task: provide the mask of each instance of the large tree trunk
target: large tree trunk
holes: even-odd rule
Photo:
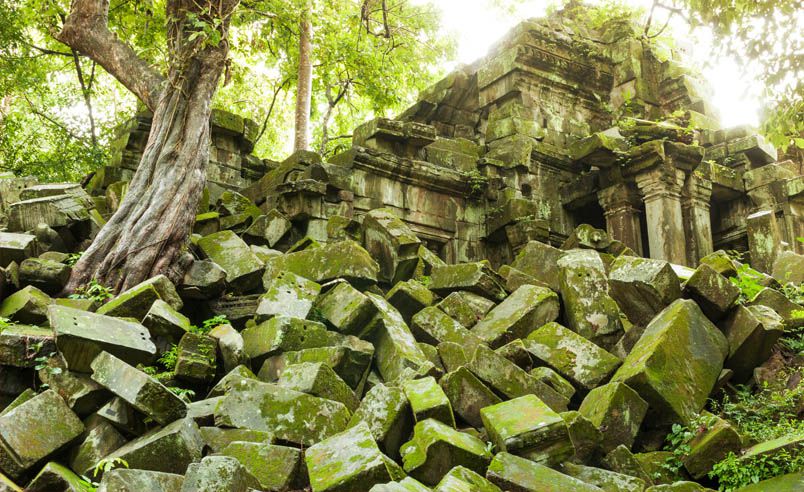
[[[309,146],[311,101],[312,87],[312,0],[307,0],[301,17],[300,26],[299,57],[299,66],[295,114],[295,129],[294,150],[307,150]]]
[[[73,269],[67,290],[73,290],[94,279],[116,291],[124,290],[157,274],[165,273],[177,280],[181,269],[173,268],[185,245],[195,218],[197,205],[205,184],[205,169],[208,161],[211,102],[226,62],[228,47],[226,35],[229,17],[239,0],[216,0],[204,6],[192,0],[170,0],[168,4],[168,18],[174,19],[168,26],[170,65],[167,80],[155,95],[154,84],[128,79],[127,87],[144,87],[145,94],[134,91],[153,111],[151,131],[142,159],[120,206]],[[69,17],[60,39],[94,59],[119,79],[136,78],[123,65],[121,74],[115,66],[127,52],[118,46],[117,54],[109,55],[110,46],[81,48],[81,41],[92,43],[92,38],[97,37],[98,25],[71,25]],[[221,18],[222,41],[216,45],[205,45],[203,38],[189,39],[192,32],[185,23],[189,11],[199,16],[210,15]],[[71,17],[76,16],[76,5],[89,4],[96,8],[100,5],[108,13],[108,0],[75,0]],[[204,14],[203,8],[208,8],[211,14]],[[77,38],[76,47],[69,42]]]

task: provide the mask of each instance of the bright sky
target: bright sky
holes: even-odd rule
[[[676,39],[677,44],[682,36],[686,36],[690,61],[699,67],[713,89],[713,95],[709,102],[720,112],[722,126],[728,127],[742,124],[757,125],[759,118],[761,87],[750,74],[751,67],[741,67],[732,59],[713,59],[710,40],[704,32],[697,32],[695,39],[691,38],[682,20],[676,24],[670,23],[679,35]],[[458,63],[470,63],[486,54],[490,46],[520,21],[527,18],[543,16],[550,0],[531,0],[523,2],[512,15],[493,8],[489,0],[432,0],[442,11],[442,22],[444,29],[454,34],[458,44]],[[653,0],[626,0],[627,3],[648,8]],[[663,25],[667,13],[657,12],[654,25]],[[709,59],[708,66],[703,65]]]

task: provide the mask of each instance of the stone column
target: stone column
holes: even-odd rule
[[[639,255],[643,255],[643,248],[640,222],[642,213],[640,209],[642,201],[638,192],[633,185],[626,183],[619,183],[598,191],[598,200],[604,211],[607,230],[609,236],[622,242]]]
[[[636,182],[644,201],[650,254],[651,258],[664,260],[678,264],[686,264],[686,244],[681,203],[681,194],[685,179],[685,175],[683,171],[670,168],[656,168],[636,176]]]
[[[747,234],[750,254],[750,263],[752,267],[762,272],[770,274],[775,260],[782,247],[782,238],[775,212],[772,210],[762,210],[748,216],[746,219]]]
[[[712,189],[712,181],[690,173],[684,186],[682,197],[682,211],[686,237],[687,261],[690,266],[696,266],[699,260],[713,251],[713,244],[710,212]]]

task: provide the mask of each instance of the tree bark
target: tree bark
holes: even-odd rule
[[[151,131],[140,163],[122,203],[74,267],[66,291],[72,291],[94,279],[117,292],[131,287],[157,274],[167,274],[176,282],[182,271],[175,267],[194,223],[197,205],[205,184],[205,171],[209,155],[209,123],[211,103],[228,55],[227,35],[229,19],[240,0],[216,0],[206,4],[192,0],[169,0],[167,4],[170,63],[166,82],[161,84],[161,77],[107,29],[108,0],[74,0],[71,13],[60,36],[61,40],[96,61],[145,102],[153,112]],[[219,17],[222,41],[216,45],[205,44],[205,36],[189,39],[194,32],[187,22],[188,13],[206,20]],[[102,45],[94,46],[95,40],[101,40]]]
[[[295,114],[295,129],[294,150],[307,150],[309,146],[310,134],[309,127],[310,121],[312,86],[312,61],[311,57],[312,45],[312,0],[307,0],[300,21],[299,66]]]

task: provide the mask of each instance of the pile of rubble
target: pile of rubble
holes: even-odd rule
[[[95,219],[79,186],[37,185],[19,191],[25,206],[11,205],[8,215],[12,230],[33,230],[35,234],[0,232],[0,491],[83,491],[95,480],[104,491],[480,491],[614,491],[707,490],[710,467],[733,451],[743,459],[804,448],[804,437],[760,443],[746,442],[729,422],[719,418],[695,437],[678,475],[663,466],[672,453],[660,450],[670,424],[691,422],[726,384],[749,382],[785,330],[804,326],[800,307],[782,294],[779,279],[764,275],[757,280],[764,287],[753,299],[737,302],[742,292],[730,281],[741,265],[721,251],[707,256],[695,270],[639,256],[601,230],[580,225],[560,249],[533,240],[509,264],[495,271],[487,261],[448,265],[426,248],[406,224],[386,209],[375,209],[357,221],[332,216],[327,225],[327,242],[293,236],[293,224],[276,209],[265,215],[243,196],[228,191],[206,216],[200,214],[192,240],[191,265],[179,285],[160,275],[105,301],[102,286],[92,286],[68,298],[56,298],[69,276],[74,251],[91,236]],[[798,490],[804,477],[797,473],[746,490]],[[802,273],[800,255],[781,255],[795,281]]]

